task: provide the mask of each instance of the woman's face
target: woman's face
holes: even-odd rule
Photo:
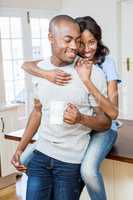
[[[87,30],[86,29],[83,33],[82,31],[81,38],[81,45],[79,51],[79,55],[80,53],[81,57],[88,58],[89,60],[93,60],[95,54],[97,49],[97,41],[93,34]]]

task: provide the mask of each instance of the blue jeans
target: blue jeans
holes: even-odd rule
[[[83,186],[83,184],[80,173],[80,164],[73,164],[60,161],[52,158],[36,150],[35,149],[33,157],[29,163],[27,173],[28,177],[27,188],[26,196],[26,200],[79,200],[80,194],[82,190]]]
[[[82,163],[81,166],[81,174],[82,178],[84,181],[91,200],[106,200],[107,198],[106,196],[104,184],[102,176],[99,170],[101,162],[102,162],[111,149],[113,144],[115,143],[117,136],[117,132],[111,129],[101,133],[96,133],[92,132],[90,142],[88,146],[88,148]]]

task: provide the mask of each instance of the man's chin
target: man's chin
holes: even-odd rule
[[[69,64],[73,63],[75,59],[76,58],[71,59],[73,58],[67,60]]]
[[[69,57],[71,56],[66,56],[61,60],[65,62],[64,63],[68,64],[68,65],[73,63],[76,57],[77,56]]]
[[[68,60],[73,61],[75,60],[76,56],[77,55],[69,57],[68,56]]]

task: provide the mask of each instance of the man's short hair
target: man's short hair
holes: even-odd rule
[[[50,22],[49,25],[49,32],[52,32],[56,29],[54,29],[57,24],[57,26],[63,21],[70,22],[76,24],[77,24],[75,20],[70,16],[66,15],[58,15],[54,17],[53,17]]]

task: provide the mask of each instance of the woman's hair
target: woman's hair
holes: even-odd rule
[[[94,36],[97,41],[97,48],[94,58],[95,56],[95,59],[97,63],[97,64],[101,65],[104,61],[105,60],[105,56],[109,54],[109,49],[103,44],[102,39],[102,31],[100,27],[97,23],[93,18],[89,16],[84,16],[86,17],[79,17],[74,20],[79,24],[81,33],[85,31],[86,30],[87,30]]]

